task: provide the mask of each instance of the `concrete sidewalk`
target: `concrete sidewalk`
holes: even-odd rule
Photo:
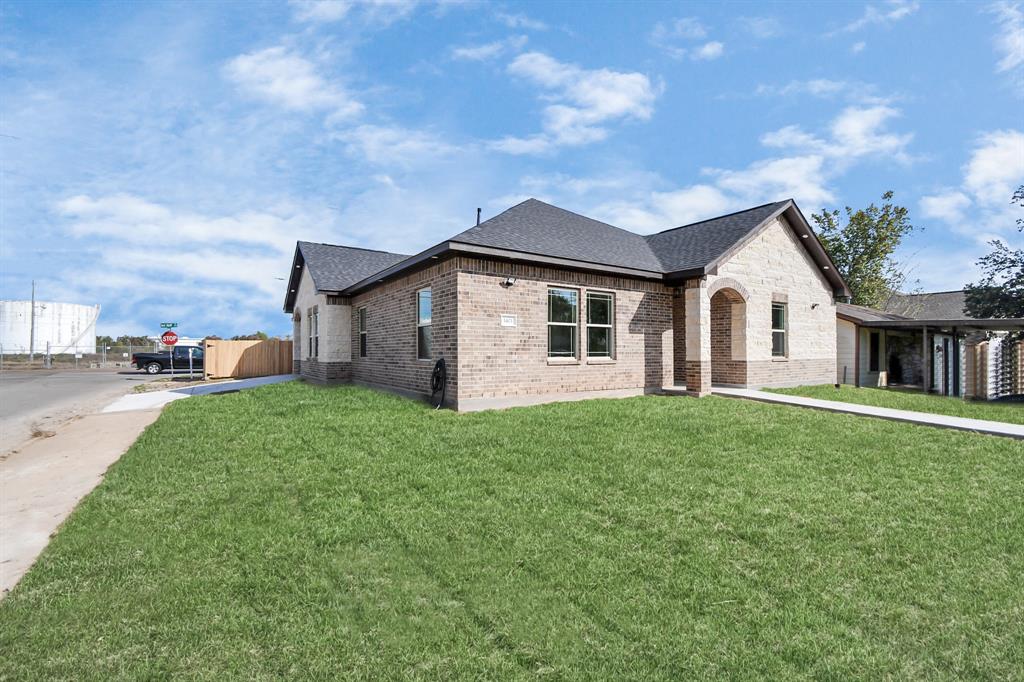
[[[107,469],[131,446],[146,427],[157,419],[163,407],[171,401],[192,396],[241,390],[296,379],[294,375],[282,375],[147,393],[125,395],[96,414],[92,414],[66,424],[52,437],[33,440],[21,449],[0,462],[0,596],[10,590],[31,566],[48,543],[50,538],[78,504],[102,479]]]
[[[103,409],[103,413],[158,409],[175,400],[198,395],[204,395],[242,390],[255,387],[295,380],[299,376],[289,374],[221,382],[205,385],[125,395]]]
[[[108,467],[119,459],[148,425],[159,417],[160,409],[124,414],[94,414],[67,423],[52,437],[33,440],[21,449],[0,462],[0,590],[4,593],[13,587],[47,545],[51,536],[83,497],[101,481]]]
[[[712,393],[716,395],[825,410],[843,413],[880,418],[942,428],[960,430],[1005,437],[1024,439],[1024,425],[943,415],[825,400],[739,388],[713,388]]]

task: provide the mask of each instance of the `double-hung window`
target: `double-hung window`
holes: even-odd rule
[[[586,296],[586,310],[587,356],[611,358],[614,352],[614,294],[610,293],[587,291]]]
[[[427,288],[417,291],[417,358],[421,360],[430,360],[432,356],[431,350],[432,340],[432,294],[431,289]]]
[[[318,357],[319,335],[319,315],[318,308],[315,306],[308,310],[307,320],[308,326],[308,356],[313,358]]]
[[[772,303],[771,315],[772,327],[772,357],[787,357],[787,343],[788,311],[786,303]]]
[[[358,322],[359,353],[359,357],[367,357],[367,331],[366,316],[367,314],[366,307],[360,307],[357,312]]]
[[[548,356],[556,358],[577,358],[578,298],[580,293],[575,289],[549,288],[548,293]]]

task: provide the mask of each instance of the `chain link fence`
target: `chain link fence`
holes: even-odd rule
[[[48,355],[44,352],[30,355],[26,349],[12,349],[0,347],[0,369],[8,370],[44,368],[63,369],[129,368],[132,354],[139,352],[157,352],[167,350],[154,343],[139,345],[122,345],[96,346],[96,352],[70,352]]]

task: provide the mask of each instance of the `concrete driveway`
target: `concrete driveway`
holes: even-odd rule
[[[0,374],[0,457],[22,445],[31,438],[34,430],[55,431],[56,427],[72,418],[90,413],[131,390],[133,386],[153,379],[143,373],[121,369],[97,370],[22,370],[6,371]]]

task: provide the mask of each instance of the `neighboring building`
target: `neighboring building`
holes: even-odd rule
[[[794,201],[783,201],[643,236],[531,199],[414,256],[298,241],[284,307],[294,321],[295,372],[321,382],[357,382],[420,395],[428,394],[434,362],[443,357],[447,366],[446,402],[460,411],[569,398],[632,395],[680,385],[697,396],[709,393],[711,385],[764,386],[834,383],[836,368],[836,300],[849,297],[849,291]]]
[[[100,306],[47,301],[35,301],[33,314],[33,302],[28,300],[0,300],[0,354],[45,354],[49,350],[52,355],[69,354],[92,354],[96,352],[96,325],[100,311]]]
[[[963,290],[920,294],[897,294],[890,297],[882,311],[843,303],[837,304],[837,382],[860,386],[904,386],[949,396],[983,398],[996,397],[1001,393],[1022,393],[1021,379],[1011,379],[997,390],[992,381],[1002,364],[999,360],[1001,352],[1021,354],[1020,346],[1002,348],[1003,332],[1024,329],[1024,319],[980,319],[971,317],[965,310]]]

